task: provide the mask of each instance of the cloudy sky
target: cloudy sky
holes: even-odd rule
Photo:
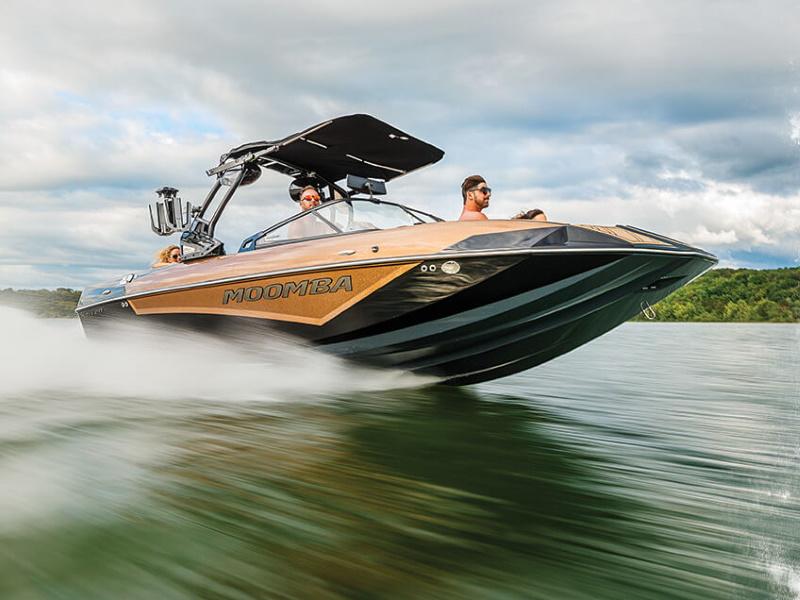
[[[204,174],[228,148],[253,139],[276,139],[333,116],[367,112],[446,150],[442,162],[391,184],[390,198],[455,219],[461,208],[459,184],[467,174],[482,173],[495,191],[488,216],[505,219],[522,208],[542,207],[553,220],[581,223],[631,224],[685,240],[717,253],[724,266],[763,267],[800,266],[800,2],[795,1],[556,1],[482,2],[431,0],[384,4],[357,0],[282,3],[262,1],[194,2],[5,1],[0,33],[0,226],[0,287],[73,287],[144,268],[165,240],[150,233],[146,207],[162,184],[180,188],[183,199],[200,202],[211,182]],[[223,217],[217,232],[234,249],[244,237],[289,214],[288,180],[270,173]]]

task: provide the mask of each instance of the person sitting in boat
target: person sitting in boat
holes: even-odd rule
[[[489,218],[482,211],[489,206],[490,201],[491,191],[483,177],[479,175],[473,175],[466,178],[463,182],[461,187],[464,206],[458,221],[475,220],[486,220]]]
[[[155,268],[166,266],[176,263],[182,263],[182,255],[180,247],[176,245],[169,245],[159,251],[156,255],[156,261],[152,266]]]
[[[302,210],[305,211],[312,209],[321,204],[321,196],[319,190],[313,185],[307,185],[300,191],[299,204]]]
[[[297,219],[289,224],[288,233],[288,239],[294,239],[312,237],[334,233],[331,228],[313,214]],[[305,212],[317,207],[321,204],[321,196],[315,185],[306,185],[301,191],[298,198],[298,202],[302,211]]]
[[[522,211],[511,218],[514,219],[521,219],[528,220],[541,221],[546,222],[547,218],[545,214],[542,210],[537,208],[532,210]]]

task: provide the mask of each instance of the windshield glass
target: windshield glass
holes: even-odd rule
[[[373,201],[353,199],[349,201],[328,202],[314,210],[310,210],[301,216],[267,233],[255,242],[257,247],[299,239],[378,229],[386,229],[417,224],[423,222],[434,222],[432,218],[417,212],[411,213],[397,205],[371,202]]]

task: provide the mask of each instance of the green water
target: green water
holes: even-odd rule
[[[800,598],[800,393],[800,325],[629,324],[573,353],[521,375],[471,388],[386,389],[386,384],[306,354],[259,366],[257,379],[204,394],[191,387],[183,396],[179,385],[162,394],[142,382],[147,373],[75,374],[75,364],[91,354],[29,374],[41,343],[5,359],[11,384],[0,385],[0,598]],[[75,333],[38,326],[32,337],[60,350],[78,343]],[[127,376],[143,384],[119,390],[115,383]],[[188,377],[184,370],[173,374],[179,383]],[[195,375],[210,378],[208,365]]]

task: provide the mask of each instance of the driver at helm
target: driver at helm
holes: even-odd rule
[[[307,211],[320,205],[321,201],[321,196],[315,185],[307,185],[300,190],[299,199],[299,204],[302,211]]]
[[[325,223],[314,213],[296,219],[289,224],[288,231],[288,238],[293,239],[313,237],[330,234],[334,231],[329,225]],[[295,197],[303,213],[320,206],[322,199],[317,187],[312,184],[306,184]]]

